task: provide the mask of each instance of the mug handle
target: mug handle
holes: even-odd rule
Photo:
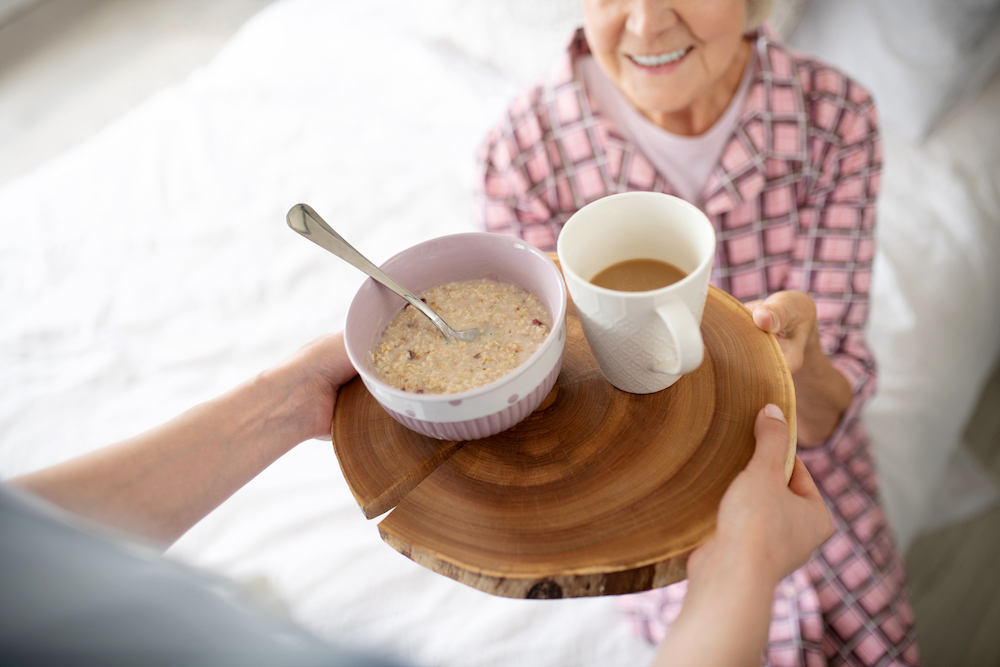
[[[704,354],[704,344],[700,332],[700,328],[686,304],[680,300],[676,300],[655,308],[656,312],[664,322],[674,341],[676,356],[675,363],[669,367],[664,363],[658,362],[653,364],[650,370],[671,375],[680,375],[688,373],[699,367],[702,362]]]

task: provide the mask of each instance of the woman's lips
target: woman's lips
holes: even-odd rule
[[[677,67],[683,62],[693,49],[693,46],[673,51],[649,56],[641,55],[627,55],[628,59],[635,65],[644,71],[654,74],[662,73],[671,71]]]

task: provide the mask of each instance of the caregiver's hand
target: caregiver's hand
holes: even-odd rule
[[[715,535],[690,555],[687,566],[689,586],[681,613],[659,650],[654,665],[759,665],[761,652],[766,644],[775,585],[807,561],[811,553],[833,533],[832,518],[804,464],[796,457],[791,479],[785,484],[784,469],[790,433],[788,425],[778,406],[769,405],[758,413],[755,424],[756,450],[749,463],[730,485],[720,504]]]
[[[754,429],[756,444],[754,454],[744,470],[738,474],[726,491],[720,504],[715,535],[691,554],[687,567],[692,586],[704,579],[703,572],[716,575],[727,570],[744,568],[754,573],[754,577],[772,588],[792,571],[805,564],[812,552],[831,535],[833,528],[830,512],[804,464],[797,456],[789,482],[785,482],[785,464],[788,451],[789,427],[779,407],[770,403],[757,414]]]
[[[814,446],[825,442],[836,427],[843,413],[852,402],[853,395],[848,381],[830,362],[821,347],[814,300],[802,291],[779,291],[761,301],[748,302],[746,306],[752,311],[755,324],[764,331],[775,334],[792,376],[796,392],[796,421],[799,446]]]
[[[59,464],[10,481],[78,515],[163,544],[169,544],[287,451],[307,439],[329,436],[337,389],[356,374],[346,354],[342,333],[320,337],[267,371],[147,432]]]
[[[287,376],[287,381],[300,392],[297,396],[302,412],[302,440],[315,439],[330,440],[333,410],[338,388],[355,376],[356,371],[351,364],[346,352],[343,332],[320,337],[302,347],[275,367],[264,372],[261,376]]]

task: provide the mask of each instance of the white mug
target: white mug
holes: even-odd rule
[[[704,346],[700,330],[715,251],[715,233],[710,221],[698,208],[681,199],[661,193],[631,192],[604,197],[581,208],[564,225],[557,241],[557,252],[567,285],[588,342],[604,377],[619,390],[639,394],[652,393],[672,386],[682,375],[693,371],[703,362]],[[642,292],[617,291],[594,285],[589,281],[605,268],[628,259],[656,259],[673,264],[687,274],[682,280],[661,288]]]

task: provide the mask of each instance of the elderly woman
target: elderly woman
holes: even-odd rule
[[[796,387],[799,454],[816,481],[835,519],[835,533],[804,566],[776,588],[768,658],[772,664],[916,664],[918,657],[902,562],[877,499],[877,481],[859,412],[876,387],[875,364],[864,338],[874,240],[875,199],[879,188],[881,152],[875,109],[870,94],[836,69],[785,48],[762,23],[772,0],[584,0],[584,28],[574,35],[563,63],[548,79],[519,95],[481,147],[478,215],[485,229],[517,235],[540,247],[552,250],[563,223],[582,206],[607,194],[648,189],[677,195],[700,206],[714,223],[718,239],[712,282],[749,305],[757,326],[778,336]],[[625,599],[639,630],[655,642],[663,638],[676,615],[686,590],[684,583]]]

